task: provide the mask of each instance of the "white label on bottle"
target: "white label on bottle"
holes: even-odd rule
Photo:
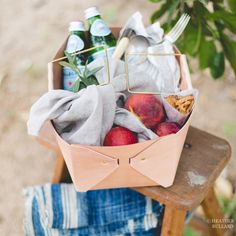
[[[101,51],[96,52],[92,55],[92,59],[95,60],[98,58],[103,57],[105,58],[106,55],[105,50],[101,50]],[[107,48],[107,51],[108,57],[111,57],[113,54],[115,50],[115,47],[109,47],[111,48]]]
[[[68,40],[66,50],[69,53],[74,53],[74,52],[82,50],[84,47],[85,46],[83,41],[79,36],[75,35],[71,35]]]
[[[63,70],[63,89],[66,90],[71,90],[71,89],[75,82],[78,78],[78,75],[74,71],[67,67],[64,67]],[[79,68],[83,74],[84,68],[84,66],[79,66]]]
[[[95,20],[91,26],[90,33],[95,36],[106,36],[110,34],[111,32],[111,31],[104,21],[102,19],[98,19],[96,20]]]

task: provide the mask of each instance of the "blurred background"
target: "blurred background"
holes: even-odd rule
[[[95,1],[89,0],[85,1],[73,0],[64,1],[28,0],[17,1],[11,0],[0,0],[1,11],[0,18],[0,50],[1,54],[0,67],[0,152],[1,156],[0,171],[0,235],[8,236],[23,235],[21,223],[23,215],[24,203],[21,193],[23,188],[33,185],[43,184],[51,181],[55,159],[53,154],[40,145],[31,137],[27,136],[26,124],[30,107],[47,89],[47,64],[53,57],[67,35],[68,22],[75,20],[84,20],[83,10],[94,5],[98,5],[105,20],[111,26],[122,26],[133,12],[139,11],[143,14],[144,22],[150,25],[150,18],[154,11],[158,9],[159,5],[147,0],[99,0]],[[222,197],[224,206],[233,201],[236,182],[236,82],[234,73],[230,66],[226,63],[224,75],[216,81],[212,79],[209,69],[199,70],[196,59],[190,59],[193,85],[200,91],[200,96],[192,125],[226,139],[230,142],[233,154],[229,165],[223,174],[224,184],[219,190]]]

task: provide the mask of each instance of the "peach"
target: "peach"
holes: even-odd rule
[[[164,136],[171,134],[177,133],[180,129],[179,125],[177,123],[171,122],[164,122],[162,123],[161,123],[156,127],[154,131],[157,135],[161,137]]]
[[[133,132],[126,128],[119,126],[118,127],[112,128],[107,134],[104,140],[104,146],[117,146],[133,144],[138,142],[137,134]]]
[[[165,112],[162,104],[158,98],[154,95],[148,94],[135,94],[130,96],[129,97],[125,104],[125,108],[135,115],[146,127],[152,129],[154,128],[161,122],[165,119]]]

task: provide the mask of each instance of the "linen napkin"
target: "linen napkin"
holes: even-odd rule
[[[136,12],[130,17],[125,25],[122,29],[120,33],[120,39],[126,29],[132,29],[135,33],[135,35],[131,37],[130,42],[132,46],[132,38],[137,37],[143,36],[148,40],[149,44],[149,48],[137,49],[143,53],[147,53],[147,56],[142,55],[138,55],[132,54],[138,51],[134,48],[128,48],[129,55],[128,58],[129,64],[137,65],[139,70],[145,71],[147,75],[148,75],[154,80],[157,87],[156,91],[164,93],[174,93],[179,91],[180,70],[179,65],[174,55],[170,55],[175,53],[173,46],[169,41],[163,40],[163,36],[164,32],[160,25],[159,21],[153,24],[146,28],[142,20],[142,16],[140,12]],[[160,55],[153,55],[158,54]]]
[[[103,86],[98,86],[92,85],[76,93],[63,90],[52,90],[43,95],[31,108],[29,119],[27,124],[28,128],[28,133],[35,136],[39,135],[40,130],[46,121],[52,120],[56,130],[64,140],[71,144],[96,145],[102,145],[104,138],[108,131],[112,128],[113,124],[121,125],[137,133],[139,141],[142,141],[158,137],[155,133],[148,129],[131,113],[124,109],[117,106],[117,102],[122,97],[126,97],[125,93],[127,88],[125,80],[124,65],[124,61],[110,59],[110,71],[111,83]],[[149,89],[155,89],[155,84],[153,87],[153,81],[147,80],[144,72],[137,72],[136,67],[131,67],[131,78],[135,77],[135,82],[133,86],[141,89],[144,87],[149,87]],[[89,67],[93,68],[98,65],[103,65],[103,69],[95,75],[101,85],[107,77],[104,61],[100,58],[90,64]]]

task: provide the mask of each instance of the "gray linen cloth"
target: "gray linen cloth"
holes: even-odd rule
[[[137,133],[140,141],[156,138],[158,136],[147,128],[132,114],[126,110],[118,106],[117,103],[120,98],[125,97],[126,86],[124,67],[124,61],[109,59],[109,64],[111,80],[109,84],[102,86],[91,85],[77,93],[63,90],[52,90],[48,92],[41,97],[32,106],[28,122],[28,133],[31,135],[37,136],[44,123],[49,120],[53,120],[54,127],[62,138],[70,144],[97,145],[102,145],[104,138],[108,131],[112,128],[113,124],[119,125],[127,128]],[[135,86],[141,88],[144,86],[153,89],[153,81],[149,80],[145,81],[146,77],[144,72],[139,72],[134,68],[132,68],[131,78],[136,77],[136,82]],[[100,84],[104,82],[107,78],[106,70],[104,62],[102,58],[90,63],[89,67],[93,68],[98,64],[104,66],[102,70],[98,72],[96,76]]]

